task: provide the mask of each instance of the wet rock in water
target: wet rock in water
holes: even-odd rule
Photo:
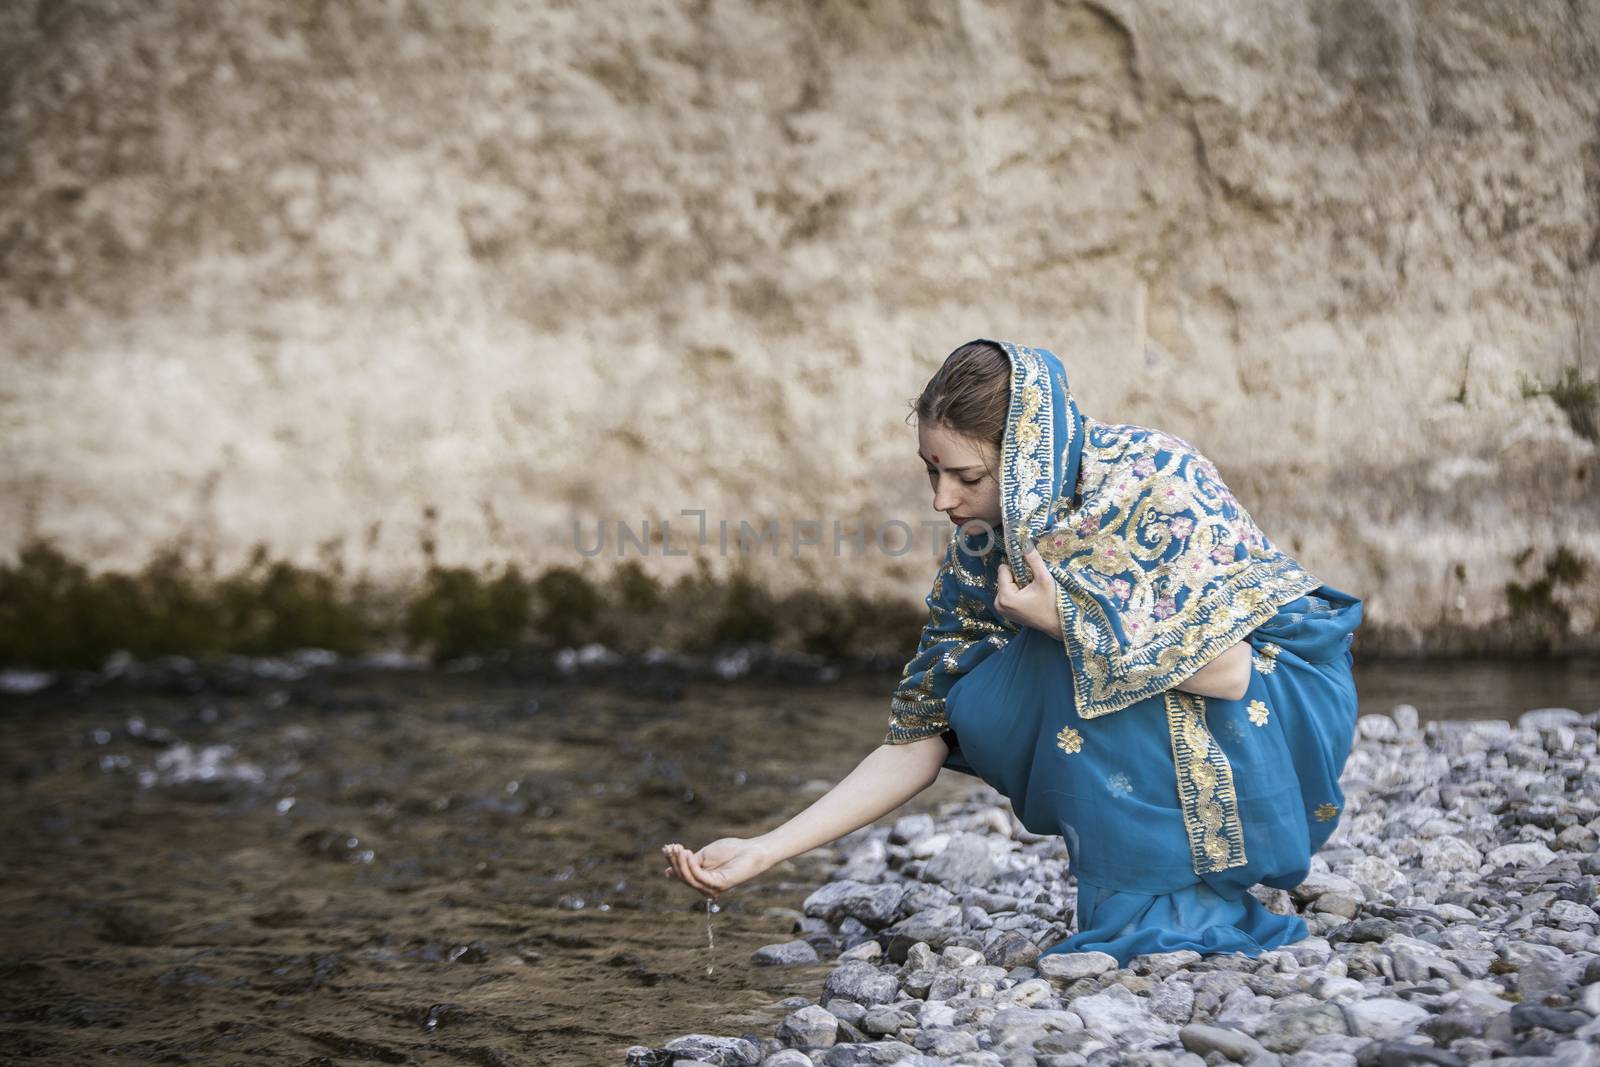
[[[441,1028],[460,1024],[473,1018],[472,1013],[457,1004],[449,1003],[441,1003],[430,1006],[420,1012],[419,1024],[422,1031],[431,1033]]]
[[[674,1055],[675,1061],[690,1059],[723,1067],[755,1067],[760,1061],[759,1051],[753,1043],[743,1039],[700,1034],[691,1034],[668,1041],[665,1048]]]
[[[478,941],[465,944],[455,945],[448,951],[446,958],[451,962],[470,964],[486,963],[490,958],[491,954],[487,946]]]
[[[113,904],[104,908],[100,929],[100,939],[116,944],[139,947],[152,947],[166,943],[170,936],[170,930],[164,922],[152,913],[138,906],[123,904]]]
[[[332,828],[324,828],[306,831],[296,840],[302,852],[316,857],[351,863],[371,863],[375,854],[373,850],[364,846],[360,838],[348,832]]]
[[[815,948],[806,940],[798,939],[787,942],[764,946],[754,951],[751,958],[757,965],[774,966],[801,965],[819,962],[820,958]]]

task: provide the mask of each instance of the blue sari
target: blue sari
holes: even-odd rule
[[[1214,466],[1183,440],[1145,427],[1098,423],[1079,414],[1059,362],[1050,352],[996,341],[1012,361],[1012,400],[1001,460],[1002,539],[956,531],[928,596],[929,619],[894,696],[886,744],[942,735],[950,748],[944,767],[981,778],[1007,797],[1027,830],[1062,835],[1078,885],[1078,933],[1045,952],[1103,951],[1125,964],[1135,954],[1191,949],[1204,954],[1263,951],[1307,936],[1303,919],[1270,913],[1248,890],[1255,883],[1290,889],[1308,874],[1310,856],[1330,836],[1345,802],[1338,781],[1353,739],[1356,708],[1350,645],[1361,616],[1361,601],[1322,583],[1269,541],[1223,484]],[[1024,586],[1032,579],[1022,558],[1029,544],[1036,546],[1056,582],[1063,638],[1007,622],[992,606],[998,567],[1008,561]],[[1251,682],[1240,701],[1200,697],[1174,688],[1240,640],[1253,647]]]

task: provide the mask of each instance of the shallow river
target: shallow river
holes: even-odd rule
[[[830,966],[765,969],[748,962],[755,947],[791,938],[792,911],[826,875],[830,850],[818,849],[727,895],[709,921],[702,899],[661,873],[660,843],[758,833],[807,805],[879,742],[894,675],[862,674],[831,682],[703,681],[633,671],[579,680],[498,669],[466,673],[334,670],[296,681],[201,687],[201,692],[114,689],[0,698],[0,1046],[11,1060],[75,1063],[111,1054],[132,1062],[247,1064],[316,1063],[621,1064],[625,1048],[691,1032],[771,1034],[783,996],[814,993]],[[1429,717],[1510,717],[1536,706],[1600,707],[1600,661],[1554,664],[1376,663],[1359,674],[1364,712],[1411,702]],[[976,781],[950,774],[892,818],[965,795]]]

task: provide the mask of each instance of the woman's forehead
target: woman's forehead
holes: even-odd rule
[[[992,447],[985,451],[981,443],[941,425],[934,423],[919,425],[918,432],[920,453],[924,459],[941,466],[958,468],[973,464],[982,464],[987,460],[986,451],[992,452]]]

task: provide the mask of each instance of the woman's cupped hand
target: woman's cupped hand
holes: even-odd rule
[[[676,878],[713,899],[722,893],[755,877],[772,866],[773,861],[765,849],[753,840],[727,836],[712,842],[695,852],[678,843],[661,846],[671,865],[663,871],[666,876]]]
[[[1062,632],[1058,604],[1058,585],[1035,546],[1029,543],[1023,557],[1032,575],[1032,581],[1025,587],[1020,587],[1010,565],[1006,563],[999,568],[994,606],[1007,619],[1019,625],[1029,625],[1062,640]]]

